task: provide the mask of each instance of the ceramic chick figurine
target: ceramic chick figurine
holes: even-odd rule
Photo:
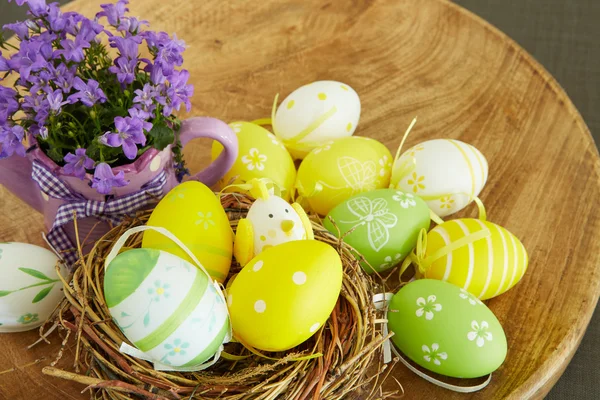
[[[257,255],[267,248],[286,242],[298,240],[314,240],[314,235],[311,223],[306,213],[298,203],[290,204],[280,197],[268,191],[264,182],[259,180],[253,180],[248,183],[252,185],[251,193],[256,199],[250,208],[246,218],[238,222],[234,246],[234,254],[239,264],[244,266]]]

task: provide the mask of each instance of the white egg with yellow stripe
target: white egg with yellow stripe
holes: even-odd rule
[[[135,347],[133,355],[153,362],[156,369],[168,370],[173,369],[196,370],[221,350],[221,345],[229,339],[230,324],[225,300],[206,273],[185,260],[164,251],[145,248],[127,250],[109,261],[104,280],[104,295],[112,317],[124,334]]]
[[[425,278],[443,280],[461,287],[482,300],[488,299],[502,294],[518,283],[526,271],[528,263],[528,256],[526,250],[520,240],[507,230],[493,223],[476,219],[458,219],[445,222],[431,230],[427,235],[425,255],[420,261],[420,272]]]
[[[488,164],[486,159],[480,151],[471,145],[452,139],[436,139],[421,143],[407,150],[394,164],[391,179],[391,185],[405,192],[414,193],[427,202],[431,210],[441,217],[446,216],[459,211],[469,204],[481,191],[485,185],[488,175]]]

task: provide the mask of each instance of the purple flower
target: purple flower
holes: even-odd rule
[[[139,44],[134,37],[130,37],[126,38],[117,36],[113,36],[109,38],[110,46],[118,49],[120,56],[126,58],[130,60],[137,60],[138,56],[138,50]]]
[[[72,104],[77,102],[79,99],[85,106],[91,107],[97,102],[102,103],[106,101],[106,97],[103,91],[99,87],[99,83],[93,79],[89,79],[86,85],[82,79],[76,76],[73,82],[74,87],[78,92],[68,97],[68,101]]]
[[[103,31],[104,27],[96,22],[86,18],[82,20],[80,29],[76,36],[82,40],[86,42],[90,42],[96,39],[96,37],[99,33]]]
[[[145,25],[148,26],[148,21],[144,20],[139,20],[134,17],[122,17],[119,25],[117,29],[122,32],[126,32],[133,35],[137,35],[141,25]]]
[[[83,61],[85,57],[83,51],[84,48],[89,48],[90,46],[89,42],[85,41],[83,37],[77,36],[74,41],[70,39],[64,39],[60,41],[62,49],[54,51],[54,57],[63,56],[66,60],[70,60],[75,62],[79,62]]]
[[[65,174],[74,176],[78,178],[84,180],[86,173],[86,169],[92,169],[94,166],[94,161],[86,155],[86,149],[78,148],[73,155],[70,151],[64,158],[64,160],[66,163],[63,168]]]
[[[170,40],[169,35],[165,32],[144,31],[140,34],[146,41],[147,45],[153,53],[157,52],[159,46],[163,45]]]
[[[27,2],[29,0],[15,0],[15,3],[19,6],[21,6]],[[8,0],[9,4],[12,0]]]
[[[3,86],[0,86],[0,121],[3,122],[8,120],[12,115],[15,112],[19,109],[19,104],[16,99],[17,92],[14,89]]]
[[[140,119],[145,120],[149,119],[153,117],[153,112],[157,107],[153,104],[148,107],[137,103],[134,107],[129,109],[128,111],[131,117]],[[152,128],[143,128],[148,131]]]
[[[150,81],[155,85],[160,85],[165,83],[166,79],[165,75],[164,74],[160,65],[156,64],[153,65],[149,64],[145,67],[146,72],[150,72]]]
[[[52,79],[52,74],[46,70],[41,70],[38,75],[31,75],[28,82],[34,83],[29,90],[30,93],[36,93],[40,91],[45,91],[47,92],[52,89],[50,88],[49,83]]]
[[[56,85],[65,93],[69,93],[71,90],[75,76],[77,66],[74,66],[68,69],[65,64],[61,63],[55,68],[52,66],[49,67],[49,71]]]
[[[130,60],[124,57],[118,57],[115,61],[115,65],[108,68],[110,72],[117,75],[117,79],[121,84],[126,85],[130,84],[134,81],[135,77],[135,73],[137,68],[137,59]]]
[[[23,41],[20,45],[20,49],[18,53],[13,56],[8,62],[10,68],[18,71],[23,80],[27,81],[31,72],[39,70],[46,67],[47,63],[42,54],[42,46],[44,43],[37,41]]]
[[[158,51],[156,55],[155,62],[161,66],[165,75],[169,76],[173,71],[175,66],[181,66],[183,62],[183,58],[182,53],[185,49],[185,44],[182,40],[178,40],[175,34],[173,36],[173,40],[164,41],[158,45]]]
[[[139,109],[135,108],[130,108],[128,111],[130,115],[133,119],[138,119],[142,121],[142,126],[143,130],[148,131],[152,129],[153,125],[152,123],[145,121],[150,118],[151,114]],[[152,105],[153,109],[155,108],[154,104],[153,106]]]
[[[101,5],[102,11],[96,14],[96,20],[104,16],[106,17],[108,22],[111,26],[115,26],[119,25],[120,19],[124,17],[125,12],[130,10],[125,6],[130,2],[127,0],[120,0],[115,4],[105,4]]]
[[[41,138],[45,140],[48,136],[48,130],[46,126],[40,126],[36,124],[29,126],[29,132],[34,136],[41,136]]]
[[[30,10],[29,13],[30,14],[34,16],[41,17],[47,15],[48,11],[48,7],[45,0],[27,0],[27,4],[28,4]]]
[[[49,114],[50,108],[47,97],[41,94],[33,93],[32,94],[24,97],[24,101],[22,105],[23,110],[29,110],[25,112],[30,116],[40,125],[44,125],[45,122]]]
[[[0,71],[2,72],[6,71],[10,71],[10,68],[8,64],[8,60],[2,56],[2,52],[0,50]]]
[[[133,98],[133,102],[149,106],[153,103],[153,98],[157,95],[155,87],[149,84],[145,84],[142,90],[138,89],[133,92],[137,95]]]
[[[68,104],[68,101],[63,101],[63,92],[59,89],[52,91],[48,92],[47,99],[49,106],[50,110],[54,112],[55,115],[59,115],[61,111],[61,107],[66,104]]]
[[[49,23],[51,30],[55,32],[60,32],[64,30],[66,26],[68,20],[62,12],[59,7],[58,3],[51,3],[49,6],[47,20]]]
[[[189,112],[191,108],[191,103],[190,98],[193,94],[193,85],[188,85],[187,81],[189,77],[189,73],[186,69],[181,71],[174,71],[170,78],[170,85],[167,90],[166,94],[166,98],[162,103],[164,106],[163,115],[168,116],[173,112],[173,109],[180,110],[181,104],[185,104],[187,112]]]
[[[0,160],[11,156],[14,154],[24,157],[25,155],[25,148],[22,143],[24,135],[24,131],[22,127],[18,125],[10,126],[5,125],[0,128],[0,142],[2,145],[2,150],[0,153]]]
[[[125,117],[115,117],[115,126],[118,133],[107,132],[103,137],[103,143],[111,147],[122,147],[124,153],[127,158],[132,160],[136,158],[137,154],[137,144],[145,145],[146,141],[146,138],[143,132],[144,125],[142,120],[137,118]]]
[[[124,179],[124,172],[120,171],[117,175],[114,175],[109,165],[105,163],[101,163],[97,165],[95,170],[94,175],[92,182],[92,187],[97,189],[98,193],[105,194],[110,194],[112,187],[121,187],[126,186],[129,182]]]
[[[29,29],[26,23],[27,22],[15,22],[17,23],[5,24],[2,29],[7,29],[13,31],[17,37],[21,40],[24,40],[29,38]]]

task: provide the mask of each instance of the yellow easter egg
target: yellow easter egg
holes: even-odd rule
[[[526,271],[528,263],[528,256],[526,250],[520,240],[507,230],[493,223],[476,219],[458,219],[449,221],[437,226],[428,233],[426,255],[425,259],[458,240],[464,240],[465,244],[439,258],[425,268],[424,278],[443,280],[461,287],[482,300],[488,299],[502,294],[517,284]],[[489,230],[489,235],[471,242],[468,237],[485,229]]]
[[[341,260],[338,253],[330,245],[311,239],[284,243],[270,248],[262,252],[243,268],[229,288],[227,298],[234,336],[246,344],[264,351],[284,351],[303,343],[325,324],[334,308],[340,293],[343,273]]]
[[[349,136],[353,134],[359,122],[361,110],[361,105],[359,97],[355,90],[345,83],[334,81],[316,81],[298,88],[283,100],[278,108],[273,121],[273,128],[275,133],[284,143],[294,158],[304,158],[311,150],[327,141]]]
[[[305,158],[299,168],[296,183],[296,188],[300,196],[308,202],[309,208],[321,215],[325,215],[334,207],[349,198],[360,193],[388,187],[390,180],[392,161],[392,156],[390,152],[381,142],[365,137],[351,136],[326,143],[310,152]]]
[[[161,200],[152,213],[146,225],[166,228],[188,247],[214,279],[222,283],[228,274],[232,258],[233,235],[228,218],[217,197],[208,187],[198,181],[187,181],[175,187]],[[171,253],[193,264],[193,260],[175,243],[158,232],[150,231],[145,231],[143,235],[142,247],[161,250]]]
[[[221,181],[222,187],[231,184],[245,183],[255,178],[267,178],[273,181],[283,191],[282,198],[289,200],[291,192],[296,176],[296,170],[292,158],[281,141],[277,137],[261,126],[247,122],[234,122],[229,125],[236,133],[238,139],[239,153],[237,160]],[[219,142],[213,141],[211,156],[213,160],[217,158],[224,148]],[[232,191],[242,191],[237,188],[232,188]]]

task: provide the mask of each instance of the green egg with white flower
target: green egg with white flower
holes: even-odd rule
[[[500,323],[490,309],[477,298],[465,290],[447,282],[436,280],[422,279],[411,282],[400,289],[393,297],[389,306],[387,316],[389,329],[395,333],[392,340],[399,350],[418,365],[433,372],[456,378],[472,378],[484,376],[498,369],[505,359],[507,352],[506,336]]]
[[[428,229],[430,224],[430,213],[427,204],[416,195],[393,189],[380,189],[355,195],[337,206],[330,212],[324,222],[326,229],[334,235],[343,237],[343,241],[353,247],[367,261],[360,264],[368,273],[385,271],[400,263],[415,247],[421,229]]]
[[[104,295],[112,317],[129,341],[151,361],[158,367],[193,369],[203,364],[215,355],[229,339],[230,323],[226,305],[223,295],[217,291],[215,284],[204,272],[185,260],[165,251],[145,248],[136,248],[124,252],[115,257],[108,265],[104,280]]]

